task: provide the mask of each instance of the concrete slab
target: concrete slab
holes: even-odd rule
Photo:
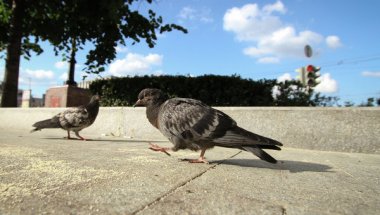
[[[353,154],[292,149],[287,148],[280,152],[270,153],[282,161],[278,165],[272,165],[255,159],[248,152],[242,152],[232,158],[225,160],[199,177],[174,191],[171,195],[167,196],[145,210],[141,211],[141,214],[165,213],[168,209],[175,214],[380,214],[380,208],[380,183],[380,159],[379,155]]]
[[[89,134],[93,141],[72,141],[61,139],[66,133],[60,130],[49,130],[30,134],[22,130],[0,130],[0,214],[188,214],[365,214],[380,214],[380,155],[351,153],[326,152],[285,148],[281,152],[273,151],[269,152],[282,162],[275,165],[263,162],[247,152],[231,149],[216,148],[205,153],[211,164],[191,164],[177,160],[186,157],[197,157],[198,153],[183,151],[174,153],[170,156],[148,150],[148,141]],[[154,143],[170,146],[169,142],[155,141]]]

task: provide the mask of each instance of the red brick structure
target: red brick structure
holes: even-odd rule
[[[47,90],[45,98],[45,107],[73,107],[83,105],[88,103],[90,99],[91,95],[90,91],[87,89],[80,88],[74,86],[66,85],[64,86],[54,87]]]

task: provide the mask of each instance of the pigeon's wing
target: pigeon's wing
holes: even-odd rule
[[[222,137],[229,128],[236,126],[236,122],[224,113],[212,108],[197,100],[181,98],[174,98],[166,101],[161,107],[158,119],[158,125],[161,132],[171,140],[186,142],[188,143],[193,142],[200,144],[205,143],[203,144],[211,143],[214,138]]]
[[[238,127],[234,120],[224,113],[212,108],[197,100],[176,98],[177,99],[171,99],[164,103],[160,111],[161,115],[159,117],[159,130],[173,142],[181,143],[186,142],[189,144],[194,142],[200,145],[202,144],[206,147],[218,146],[235,148],[239,148],[253,146],[259,146],[260,148],[273,149],[279,150],[280,148],[275,145],[281,146],[282,144],[277,141],[258,135]]]
[[[87,110],[82,106],[75,108],[71,108],[59,114],[59,120],[62,127],[66,129],[76,128],[80,129],[84,127],[88,124],[89,116],[89,114]]]

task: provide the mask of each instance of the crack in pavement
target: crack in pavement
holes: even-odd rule
[[[154,205],[163,200],[170,195],[176,192],[176,191],[190,183],[192,181],[200,177],[210,170],[221,164],[225,161],[229,159],[233,158],[242,152],[243,151],[239,151],[231,156],[214,164],[211,165],[206,169],[202,171],[196,175],[190,178],[190,179],[183,182],[177,186],[171,189],[167,192],[161,196],[160,196],[153,201],[143,206],[131,213],[132,215],[137,214]]]

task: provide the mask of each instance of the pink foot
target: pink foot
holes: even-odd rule
[[[209,164],[209,162],[204,158],[206,157],[200,157],[197,159],[190,159],[184,158],[186,159],[181,159],[181,161],[188,161],[190,163],[202,163]]]
[[[75,135],[81,140],[85,141],[89,141],[91,139],[86,139],[79,135],[79,132],[75,132]]]
[[[149,143],[150,145],[149,149],[154,150],[152,151],[157,151],[164,152],[166,155],[171,156],[169,152],[168,154],[167,150],[170,150],[170,148],[161,147],[155,144]]]

